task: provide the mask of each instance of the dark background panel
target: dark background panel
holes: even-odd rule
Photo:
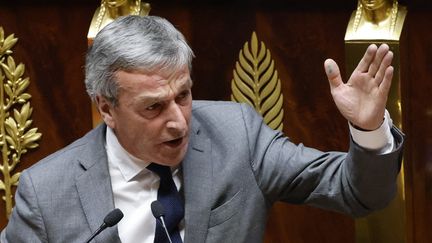
[[[410,242],[426,243],[432,241],[432,232],[429,227],[432,223],[432,102],[431,98],[432,84],[432,35],[430,28],[432,25],[432,12],[429,5],[426,9],[414,8],[408,15],[406,28],[407,34],[406,45],[404,46],[403,61],[405,65],[400,69],[404,78],[402,85],[402,92],[403,98],[402,102],[404,131],[407,135],[407,142],[405,152],[405,167],[407,174],[406,180],[407,222]]]

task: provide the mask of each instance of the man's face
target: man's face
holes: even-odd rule
[[[155,162],[164,165],[171,166],[179,164],[184,158],[187,148],[189,140],[189,127],[191,115],[192,100],[191,91],[192,82],[190,78],[190,73],[188,68],[184,68],[180,71],[168,76],[161,74],[147,74],[136,72],[117,71],[116,75],[116,79],[119,85],[118,105],[114,106],[103,97],[99,96],[97,98],[98,107],[106,124],[113,129],[121,145],[131,154],[147,162]]]

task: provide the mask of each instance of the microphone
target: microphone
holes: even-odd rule
[[[158,201],[156,200],[151,203],[151,209],[153,216],[157,219],[159,219],[170,243],[172,243],[172,241],[167,228],[165,224],[164,218],[164,208],[162,204]]]
[[[108,213],[105,217],[102,224],[86,241],[86,243],[88,243],[95,237],[108,227],[111,227],[117,224],[123,217],[124,216],[121,210],[117,208],[115,208],[115,209]]]

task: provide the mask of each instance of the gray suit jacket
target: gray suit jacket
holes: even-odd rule
[[[182,163],[185,204],[185,242],[195,243],[206,242],[262,242],[268,208],[277,200],[298,204],[307,204],[356,216],[364,215],[372,210],[384,207],[394,195],[396,190],[396,178],[399,170],[403,137],[397,129],[392,129],[397,147],[393,153],[380,155],[364,150],[352,142],[348,154],[336,152],[326,153],[292,143],[279,132],[272,130],[263,124],[261,118],[248,106],[225,102],[195,102],[193,106],[193,115],[188,153]],[[114,206],[106,152],[104,147],[106,125],[101,125],[65,148],[44,159],[22,173],[16,196],[16,204],[8,225],[1,234],[1,241],[14,243],[27,242],[84,242],[100,225],[104,217]],[[105,229],[94,242],[120,242],[117,227]]]

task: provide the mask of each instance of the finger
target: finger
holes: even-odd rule
[[[382,61],[378,71],[375,76],[375,81],[378,86],[379,86],[385,76],[385,73],[387,69],[391,64],[393,57],[393,52],[389,51],[384,57]]]
[[[372,77],[374,77],[382,63],[383,58],[384,58],[389,51],[389,46],[386,44],[382,44],[378,49],[374,58],[370,66],[369,67],[368,74]]]
[[[392,80],[394,71],[394,68],[391,66],[390,66],[386,68],[385,73],[383,80],[380,85],[379,88],[384,95],[387,96],[389,92],[391,85]]]
[[[335,61],[331,59],[327,59],[324,63],[324,67],[327,77],[329,81],[330,87],[332,89],[342,84],[343,82],[341,77],[339,68]]]
[[[363,57],[360,61],[356,68],[357,71],[363,72],[367,72],[369,68],[370,64],[373,60],[377,50],[377,46],[374,44],[370,44],[372,45],[369,45]]]

